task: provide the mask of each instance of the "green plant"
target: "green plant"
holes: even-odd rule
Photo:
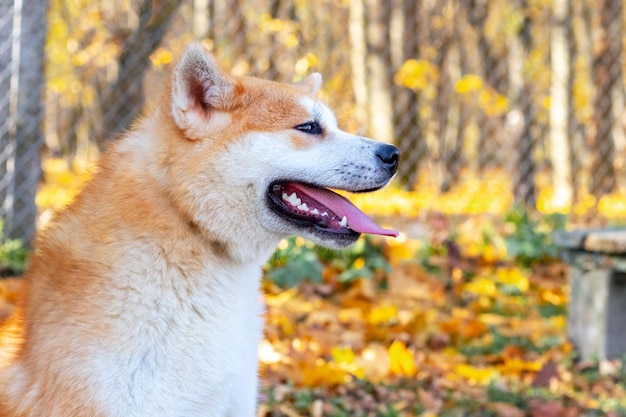
[[[516,205],[506,216],[505,219],[511,231],[505,238],[508,255],[524,267],[529,267],[535,263],[554,259],[558,257],[559,250],[552,240],[552,233],[559,230],[563,230],[565,226],[566,218],[563,214],[553,214],[547,215],[538,219],[533,219],[526,210]]]
[[[441,264],[432,261],[434,259],[441,258],[445,258],[449,259],[449,249],[452,244],[456,245],[454,240],[455,236],[453,234],[453,237],[443,242],[436,242],[429,240],[423,240],[421,247],[416,254],[416,258],[420,261],[421,266],[430,274],[439,275],[443,274]]]
[[[312,391],[306,389],[301,390],[294,392],[294,407],[300,411],[304,411],[308,410],[313,402],[315,401],[316,397]]]
[[[25,270],[29,251],[24,246],[20,240],[12,239],[8,239],[0,242],[0,274],[20,274]],[[0,218],[0,235],[2,235],[3,227],[3,222]]]
[[[506,348],[512,346],[516,346],[524,350],[541,354],[558,345],[564,341],[559,337],[545,337],[536,342],[532,340],[528,337],[519,335],[515,336],[507,336],[503,334],[494,326],[490,326],[490,331],[492,335],[492,339],[489,344],[479,345],[471,345],[465,346],[460,349],[463,354],[469,357],[479,355],[493,355],[500,354]]]
[[[292,287],[304,280],[309,280],[313,282],[322,282],[323,265],[319,257],[314,244],[301,238],[293,237],[282,241],[274,255],[266,265],[266,277],[272,281],[277,285],[284,288]]]
[[[266,265],[266,277],[276,284],[281,287],[292,287],[304,280],[321,283],[324,270],[329,267],[334,271],[338,281],[344,283],[350,282],[357,278],[370,278],[380,271],[386,273],[390,272],[390,267],[384,256],[384,247],[379,243],[367,237],[360,239],[352,246],[344,250],[332,250],[320,248],[311,242],[301,238],[293,237],[282,241],[274,255]]]
[[[506,390],[498,386],[492,382],[487,388],[487,397],[488,401],[493,402],[507,403],[515,406],[524,410],[528,405],[526,400],[521,393]]]
[[[384,247],[380,242],[380,240],[376,241],[367,237],[358,240],[354,245],[347,249],[341,251],[320,249],[320,258],[327,264],[340,274],[337,278],[339,282],[346,283],[351,282],[358,278],[371,278],[379,271],[388,273],[392,270],[384,255]]]

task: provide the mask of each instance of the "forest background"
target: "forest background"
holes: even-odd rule
[[[549,234],[555,229],[623,224],[626,218],[624,102],[624,6],[620,0],[318,0],[313,2],[274,0],[161,0],[67,1],[0,1],[0,89],[9,93],[0,98],[0,198],[5,240],[0,258],[8,272],[23,269],[26,253],[21,248],[54,211],[69,201],[89,175],[107,141],[124,131],[162,87],[185,44],[201,40],[230,72],[292,82],[315,70],[324,74],[323,98],[335,109],[343,129],[396,144],[404,154],[394,186],[380,193],[356,197],[360,207],[403,232],[397,241],[363,240],[349,252],[324,252],[299,239],[285,240],[267,267],[268,329],[260,354],[268,387],[260,415],[546,415],[626,415],[622,361],[579,362],[566,334],[567,278]],[[16,296],[8,280],[4,285],[8,312]]]

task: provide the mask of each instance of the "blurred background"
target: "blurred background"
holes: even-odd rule
[[[592,223],[597,218],[623,217],[626,212],[624,106],[624,8],[622,0],[319,0],[315,1],[247,0],[0,0],[0,159],[0,215],[4,220],[4,237],[30,241],[38,214],[67,200],[69,190],[89,175],[90,166],[108,140],[123,132],[140,113],[145,102],[158,93],[186,43],[201,40],[230,72],[291,82],[315,70],[324,74],[324,99],[335,108],[342,128],[398,145],[404,154],[395,186],[401,202],[383,213],[411,215],[426,207],[450,213],[502,212],[516,203],[535,211],[567,213]],[[378,206],[398,200],[387,199]]]

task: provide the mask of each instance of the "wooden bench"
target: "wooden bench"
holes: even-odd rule
[[[626,229],[597,229],[593,230],[555,233],[554,237],[555,243],[563,249],[563,259],[569,265],[570,277],[570,295],[568,307],[568,335],[583,360],[622,358],[626,353]]]

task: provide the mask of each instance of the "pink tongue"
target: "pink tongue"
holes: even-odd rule
[[[374,234],[397,237],[400,234],[394,230],[384,229],[379,226],[369,217],[355,206],[346,198],[327,189],[313,188],[306,187],[299,183],[290,183],[290,185],[319,202],[335,213],[341,219],[344,215],[348,221],[348,227],[354,231],[361,233]]]

